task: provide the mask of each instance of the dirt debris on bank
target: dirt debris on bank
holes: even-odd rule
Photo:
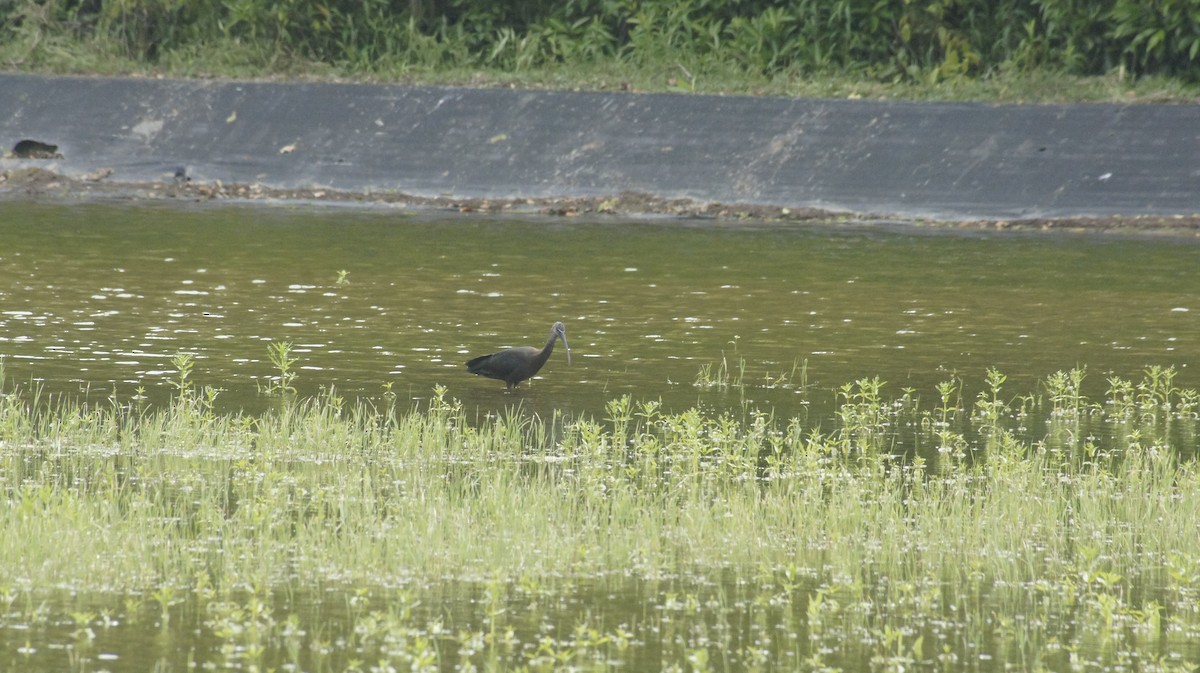
[[[655,216],[732,220],[816,222],[890,222],[922,227],[939,227],[990,230],[1079,232],[1084,233],[1164,234],[1200,237],[1200,213],[1165,216],[1125,216],[946,221],[904,219],[884,214],[856,214],[818,209],[754,204],[729,204],[665,198],[644,193],[624,192],[609,197],[493,198],[420,197],[396,192],[359,193],[318,188],[279,189],[257,184],[224,184],[220,181],[204,182],[185,181],[132,183],[109,180],[112,169],[100,169],[76,178],[38,167],[22,167],[0,171],[0,199],[53,199],[226,201],[237,202],[304,202],[390,206],[426,210],[445,210],[463,213],[522,214],[562,217],[596,214],[628,217]]]
[[[257,184],[225,184],[220,181],[204,182],[185,181],[132,183],[107,180],[112,171],[98,171],[76,179],[41,168],[22,168],[0,172],[0,197],[63,198],[161,199],[307,202],[397,206],[433,210],[449,210],[465,213],[512,213],[570,217],[591,213],[629,216],[650,215],[742,219],[827,221],[851,216],[812,208],[797,209],[751,204],[703,203],[688,199],[669,199],[636,192],[625,192],[609,197],[497,198],[424,197],[395,192],[360,193],[319,188],[280,189]]]

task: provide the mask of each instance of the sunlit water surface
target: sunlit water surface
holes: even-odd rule
[[[893,393],[909,386],[930,395],[935,384],[956,375],[977,390],[990,366],[1027,391],[1052,372],[1084,365],[1097,393],[1110,373],[1136,379],[1147,365],[1176,366],[1180,385],[1197,385],[1192,364],[1200,351],[1200,248],[1190,241],[1071,236],[959,234],[853,226],[836,227],[675,221],[630,222],[591,218],[527,220],[306,208],[43,206],[2,204],[0,208],[0,349],[9,383],[38,382],[47,392],[127,401],[139,392],[158,400],[170,393],[175,353],[195,354],[194,382],[218,388],[224,408],[255,410],[267,403],[258,391],[276,374],[267,356],[270,342],[289,341],[298,360],[296,386],[303,395],[329,386],[350,397],[379,397],[388,387],[401,398],[426,399],[439,384],[471,408],[493,409],[519,404],[534,412],[598,413],[615,396],[662,400],[669,411],[700,405],[725,410],[749,402],[787,416],[833,402],[836,387],[863,377],[881,377]],[[537,379],[508,394],[502,383],[467,375],[464,360],[510,345],[543,345],[554,320],[565,321],[573,360],[569,367],[560,345]],[[704,365],[716,372],[723,359],[737,389],[693,386]]]

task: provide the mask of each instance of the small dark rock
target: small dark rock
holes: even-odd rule
[[[18,142],[9,154],[12,158],[25,159],[62,159],[63,155],[57,151],[59,146],[29,139],[25,139]]]

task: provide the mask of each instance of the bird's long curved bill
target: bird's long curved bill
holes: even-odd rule
[[[560,333],[559,337],[560,337],[562,341],[567,354],[568,364],[570,367],[571,358],[569,346],[566,338],[565,333]]]

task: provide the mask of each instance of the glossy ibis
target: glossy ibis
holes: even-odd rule
[[[570,362],[570,352],[565,333],[565,325],[561,322],[556,322],[552,327],[549,337],[544,347],[539,349],[529,346],[516,347],[471,359],[466,364],[468,371],[473,374],[504,381],[509,389],[516,387],[519,383],[534,376],[548,360],[554,348],[556,339],[561,339],[567,352],[568,366]]]

